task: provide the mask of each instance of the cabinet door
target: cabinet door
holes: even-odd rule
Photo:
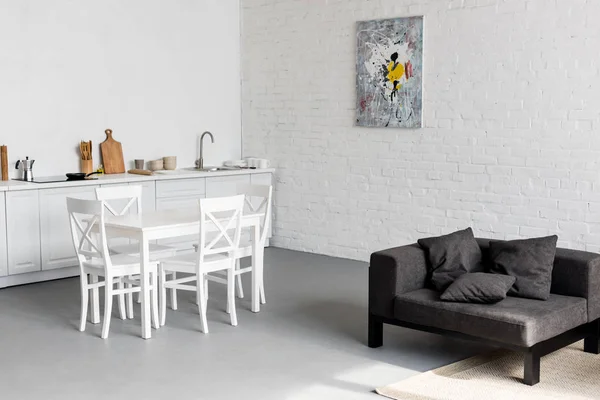
[[[95,199],[95,186],[86,186],[82,187],[76,187],[39,190],[40,217],[42,270],[48,270],[78,265],[73,244],[70,228],[66,199],[70,197],[90,200]]]
[[[242,184],[250,184],[250,179],[249,175],[236,175],[234,176],[226,176],[206,178],[206,198],[232,196],[238,194],[238,186]]]
[[[111,199],[111,200],[104,201],[117,212],[121,212],[129,202],[125,199]],[[108,240],[109,247],[112,246],[118,246],[131,244],[129,238],[117,237],[110,237]],[[116,184],[104,184],[100,186],[104,188],[107,187],[117,187],[128,186],[128,183],[120,183]],[[137,204],[134,203],[129,210],[129,213],[137,213]],[[107,215],[110,215],[110,211],[107,210]]]
[[[8,271],[9,275],[39,271],[41,270],[40,247],[39,190],[22,190],[24,191],[6,192],[6,210],[8,257]]]
[[[252,174],[250,178],[252,184],[267,185],[272,185],[272,174],[270,173],[260,173],[256,174]]]
[[[150,182],[142,182],[130,183],[133,184],[141,184],[143,189],[142,190],[142,212],[152,212],[156,210],[156,197],[155,180]]]
[[[8,274],[7,243],[6,238],[7,240],[6,232],[7,228],[6,223],[6,208],[5,193],[0,193],[0,276],[5,276]]]
[[[258,174],[251,174],[251,183],[259,185],[272,185],[272,173],[262,173]],[[273,206],[272,204],[272,210],[270,224],[269,224],[267,237],[271,238],[272,234]],[[254,204],[255,207],[260,204]],[[274,196],[274,192],[273,190],[272,196]]]
[[[193,196],[190,197],[160,198],[156,200],[156,204],[157,210],[179,209],[184,208],[199,208],[199,200],[205,196]],[[159,240],[158,243],[165,245],[173,246],[179,250],[192,250],[194,244],[198,243],[198,235],[188,235],[179,237]]]

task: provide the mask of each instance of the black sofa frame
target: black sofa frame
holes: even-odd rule
[[[583,339],[585,353],[600,354],[600,254],[581,251],[557,248],[552,279],[552,293],[585,298],[588,305],[588,322],[529,347],[524,347],[430,326],[420,325],[394,318],[393,307],[395,295],[426,287],[426,256],[417,244],[413,244],[372,253],[369,277],[368,347],[375,348],[383,345],[383,324],[393,325],[480,343],[524,353],[525,357],[523,382],[528,385],[536,385],[540,380],[540,359],[544,356]],[[485,258],[489,247],[489,239],[477,239]]]
[[[368,328],[368,347],[377,348],[383,346],[383,323],[430,333],[438,334],[462,340],[467,340],[524,353],[525,357],[523,383],[532,386],[540,382],[540,359],[544,356],[578,341],[584,340],[584,352],[600,355],[600,319],[565,332],[557,336],[536,344],[531,347],[521,347],[447,330],[430,327],[378,316],[369,313]]]

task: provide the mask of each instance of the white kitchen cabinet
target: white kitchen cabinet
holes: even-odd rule
[[[66,200],[69,197],[92,200],[95,199],[95,186],[84,186],[80,187],[75,187],[51,189],[39,190],[40,217],[41,249],[42,270],[48,270],[78,265],[72,240]]]
[[[154,180],[149,182],[135,182],[129,183],[107,184],[100,185],[104,187],[135,186],[142,186],[142,212],[151,212],[156,210],[156,195],[155,184]],[[128,201],[119,199],[117,200],[112,200],[108,201],[108,204],[117,211],[122,210],[127,205]],[[134,214],[137,213],[137,205],[134,204],[130,209],[130,213]]]
[[[183,179],[159,181],[156,182],[156,199],[163,198],[184,197],[195,196],[203,196],[206,192],[206,187],[205,189],[206,182],[205,178],[196,178],[192,179]]]
[[[0,193],[0,276],[6,276],[8,273],[7,245],[6,238],[7,238],[6,234],[7,230],[6,221],[6,206],[5,193]]]
[[[116,212],[121,212],[127,205],[130,200],[124,199],[111,199],[109,200],[105,200],[105,203],[109,205]],[[128,238],[113,237],[108,239],[109,246],[118,246],[127,245],[131,243]],[[120,187],[127,186],[131,185],[127,183],[118,183],[116,184],[104,184],[100,186],[103,188]],[[137,213],[137,204],[133,204],[129,209],[129,213]],[[106,210],[107,215],[110,215],[110,211]]]
[[[204,195],[198,195],[198,196],[163,198],[157,198],[156,205],[157,210],[181,209],[190,208],[199,208],[199,199],[204,198]],[[192,250],[194,244],[198,243],[198,235],[190,235],[174,238],[158,240],[159,244],[172,246],[180,250]]]
[[[258,185],[272,185],[272,173],[261,173],[259,174],[254,174],[250,176],[251,183]],[[268,237],[270,238],[272,235],[272,217],[268,229]],[[260,203],[256,201],[252,203],[256,208]],[[271,218],[273,215],[273,204],[272,206]],[[253,204],[257,202],[259,204]],[[273,195],[274,198],[274,192]]]
[[[0,287],[4,287],[78,275],[78,270],[73,248],[66,204],[66,197],[95,199],[95,189],[100,186],[142,185],[142,208],[144,212],[151,212],[155,210],[193,208],[198,207],[198,200],[205,197],[227,196],[236,194],[239,185],[248,183],[267,184],[271,182],[272,171],[248,171],[244,174],[236,173],[198,173],[198,176],[181,178],[158,176],[154,178],[130,176],[125,180],[120,176],[104,176],[94,182],[62,182],[42,185],[30,184],[25,187],[23,182],[8,182],[0,193]],[[193,244],[197,243],[197,234],[164,242],[182,250],[193,251]],[[127,238],[111,238],[111,244],[115,244]]]
[[[261,173],[259,174],[254,174],[250,176],[250,180],[252,184],[263,185],[272,185],[272,174],[270,173]]]
[[[206,198],[217,197],[221,197],[230,196],[238,194],[238,186],[244,184],[250,184],[250,175],[235,175],[233,176],[206,178]]]
[[[142,188],[142,212],[152,212],[156,210],[156,193],[155,184],[154,180],[149,182],[139,182],[131,183],[131,185],[141,184]]]
[[[128,204],[128,200],[124,199],[111,199],[109,200],[105,200],[106,205],[107,204],[117,212],[119,212]],[[100,185],[101,188],[105,188],[120,187],[127,186],[130,184],[126,183],[119,183],[117,184],[106,184]],[[134,204],[133,208],[137,207]],[[94,199],[96,198],[94,192]],[[107,212],[109,212],[108,209]],[[95,192],[95,187],[94,190]]]
[[[12,275],[30,272],[41,271],[40,242],[39,190],[25,190],[6,193],[6,207],[8,270],[8,274]]]

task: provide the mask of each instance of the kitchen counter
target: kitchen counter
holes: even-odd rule
[[[75,276],[79,273],[78,260],[74,251],[66,199],[70,197],[84,199],[96,199],[95,189],[101,186],[120,185],[139,185],[143,187],[140,202],[145,212],[196,207],[201,199],[236,195],[241,184],[272,185],[275,169],[229,170],[210,172],[201,172],[186,169],[151,175],[121,174],[101,175],[97,179],[43,183],[15,181],[0,181],[0,288],[10,286]],[[197,237],[184,236],[165,240],[165,244],[183,252],[191,252]]]
[[[176,170],[166,173],[156,173],[150,176],[125,173],[121,174],[100,175],[97,179],[93,179],[74,181],[68,181],[48,183],[36,183],[13,180],[5,181],[0,181],[0,192],[9,191],[16,191],[31,190],[51,188],[74,187],[82,186],[125,183],[133,182],[156,181],[179,179],[184,179],[242,175],[267,173],[271,173],[276,170],[272,168],[258,169],[226,170],[221,171],[207,172],[188,170]]]

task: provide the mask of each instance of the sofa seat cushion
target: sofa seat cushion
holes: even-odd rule
[[[583,298],[557,295],[553,294],[545,301],[512,297],[508,297],[497,304],[478,304],[445,302],[440,299],[440,293],[430,289],[420,289],[408,293],[396,296],[394,307],[395,318],[410,323],[448,330],[509,344],[528,347],[553,337],[587,322],[587,301]]]

